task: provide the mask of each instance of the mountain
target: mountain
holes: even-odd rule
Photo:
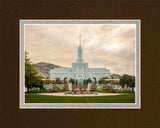
[[[48,63],[44,62],[40,62],[40,63],[33,64],[33,65],[36,69],[39,75],[40,75],[46,78],[46,77],[50,77],[49,76],[50,69],[58,68],[62,68],[60,66]]]
[[[111,78],[117,79],[121,77],[121,75],[117,74],[111,74]]]

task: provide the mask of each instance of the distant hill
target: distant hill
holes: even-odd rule
[[[117,79],[121,77],[121,75],[117,74],[111,74],[111,78]]]
[[[58,68],[62,68],[60,66],[48,63],[42,62],[34,64],[33,65],[36,69],[39,75],[40,75],[46,78],[46,77],[50,77],[49,76],[50,69]]]

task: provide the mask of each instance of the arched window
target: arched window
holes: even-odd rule
[[[82,67],[79,67],[78,70],[79,73],[83,72],[82,71]]]

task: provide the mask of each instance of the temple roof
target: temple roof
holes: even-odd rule
[[[90,73],[105,73],[111,71],[105,68],[88,68]]]
[[[53,68],[55,69],[50,69],[50,72],[61,73],[71,73],[72,69],[73,68]]]

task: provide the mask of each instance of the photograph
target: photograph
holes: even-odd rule
[[[158,2],[149,0],[145,1],[128,0],[107,0],[103,1],[95,0],[79,0],[69,1],[47,0],[37,1],[29,0],[25,1],[15,0],[2,0],[1,16],[1,48],[0,52],[2,57],[0,66],[1,76],[0,104],[1,128],[42,128],[73,128],[129,128],[159,128],[160,110],[159,94],[160,87],[159,74],[160,54],[158,54],[160,46],[160,1]]]
[[[141,99],[140,92],[141,88],[140,83],[140,20],[33,20],[21,19],[20,22],[20,65],[20,109],[36,109],[40,108],[53,109],[70,109],[74,108],[85,109],[118,109],[116,108],[125,109],[140,109]]]

